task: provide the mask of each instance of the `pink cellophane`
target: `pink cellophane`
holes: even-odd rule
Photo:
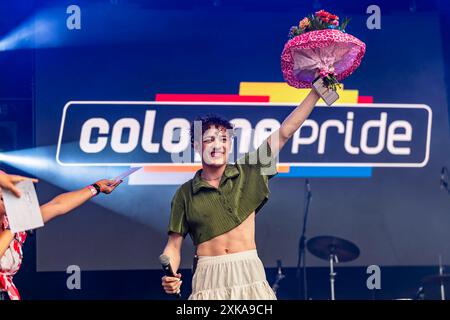
[[[307,88],[311,87],[311,83],[314,79],[317,70],[327,72],[335,72],[338,81],[342,80],[354,72],[358,67],[365,53],[366,48],[365,43],[353,36],[338,30],[329,29],[324,30],[310,31],[293,38],[286,43],[281,56],[281,65],[284,78],[289,85],[298,88]]]

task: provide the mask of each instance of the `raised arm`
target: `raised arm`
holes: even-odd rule
[[[49,202],[41,206],[41,212],[44,222],[46,222],[58,216],[65,214],[74,209],[78,207],[90,199],[95,196],[89,188],[84,188],[79,190],[65,193],[59,195],[53,199]],[[108,180],[104,179],[106,180],[101,180],[95,183],[99,186],[101,192],[108,194],[112,192],[122,181],[116,182],[112,180]]]
[[[272,152],[273,156],[277,155],[286,143],[301,126],[308,117],[312,111],[320,97],[316,92],[312,89],[303,101],[287,116],[278,130],[271,134],[271,135],[268,139]]]

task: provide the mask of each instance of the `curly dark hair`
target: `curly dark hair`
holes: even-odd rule
[[[217,128],[222,127],[228,130],[234,130],[234,126],[225,118],[219,115],[215,114],[209,114],[200,117],[196,117],[191,123],[190,131],[191,141],[191,145],[193,146],[195,140],[197,139],[200,141],[204,133],[212,126],[219,127]],[[202,126],[201,136],[199,137],[195,137],[194,134],[194,123],[197,121],[201,122]],[[232,137],[234,136],[234,132],[231,136]]]

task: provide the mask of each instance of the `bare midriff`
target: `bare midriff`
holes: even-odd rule
[[[223,255],[256,249],[255,236],[255,211],[249,215],[250,216],[235,228],[223,234],[202,243],[197,246],[197,256],[216,256]]]

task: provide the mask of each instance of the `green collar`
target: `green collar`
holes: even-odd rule
[[[216,189],[212,186],[206,181],[201,178],[201,175],[202,169],[199,169],[192,180],[192,190],[195,195],[201,188]],[[219,186],[223,183],[226,179],[235,177],[239,175],[239,172],[236,166],[231,164],[227,164]]]

